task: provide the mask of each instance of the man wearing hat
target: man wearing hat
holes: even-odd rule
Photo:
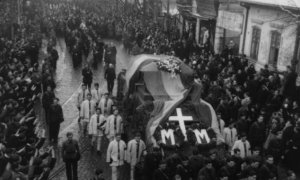
[[[81,110],[80,115],[82,122],[83,134],[86,135],[87,133],[87,128],[91,118],[94,113],[95,113],[96,103],[95,101],[91,99],[92,97],[93,96],[89,93],[86,100],[82,102],[81,106]]]
[[[241,158],[245,158],[251,156],[251,148],[250,144],[247,139],[247,137],[245,133],[242,133],[241,135],[241,139],[236,141],[235,142],[232,148],[231,154],[233,155],[234,153],[234,149],[239,149],[240,151]]]
[[[101,150],[101,145],[103,134],[104,129],[105,131],[106,121],[106,117],[102,114],[99,113],[101,112],[100,108],[97,108],[96,111],[96,113],[92,116],[90,121],[89,124],[89,134],[92,135],[92,139],[91,141],[92,147],[94,147],[94,143],[96,143],[97,151],[98,154],[100,154]]]

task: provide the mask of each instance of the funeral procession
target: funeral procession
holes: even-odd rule
[[[300,0],[0,0],[0,180],[300,180]]]

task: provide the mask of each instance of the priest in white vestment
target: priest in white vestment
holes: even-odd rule
[[[130,179],[132,180],[136,179],[134,177],[135,172],[135,168],[136,164],[140,162],[142,156],[144,151],[146,150],[146,146],[144,142],[141,139],[141,135],[140,133],[136,133],[135,138],[132,140],[128,142],[127,149],[127,161],[130,165],[131,169],[130,174]]]
[[[94,89],[91,90],[92,98],[96,103],[98,105],[102,95],[99,88],[99,83],[95,83],[94,85]],[[103,112],[102,113],[103,115]]]
[[[89,123],[89,135],[93,136],[92,137],[91,144],[93,149],[95,142],[96,144],[97,153],[100,155],[101,151],[101,147],[102,139],[104,133],[103,132],[105,131],[106,121],[107,116],[100,114],[101,111],[100,108],[97,108],[96,110],[96,114],[92,115],[91,119]]]
[[[101,113],[102,113],[106,110],[109,115],[112,114],[112,109],[113,103],[112,98],[111,100],[108,96],[108,93],[105,93],[104,95],[99,101],[98,107],[101,109]]]
[[[237,132],[236,128],[235,128],[233,123],[232,122],[229,126],[224,128],[223,136],[224,138],[225,143],[228,147],[229,150],[231,150],[233,145],[234,145],[235,141],[239,140],[238,139],[237,136]]]
[[[107,151],[106,162],[109,163],[112,169],[112,176],[111,180],[117,180],[121,177],[119,177],[120,173],[120,168],[124,163],[125,158],[126,160],[126,143],[122,140],[121,139],[121,134],[116,134],[115,137],[115,139],[109,143]]]
[[[79,110],[80,112],[81,105],[83,101],[87,99],[88,94],[90,93],[85,84],[82,84],[82,88],[78,94],[77,99],[77,107]]]
[[[247,157],[251,156],[251,147],[249,141],[247,139],[246,134],[243,133],[241,136],[241,139],[236,141],[235,142],[232,148],[231,154],[234,155],[234,149],[239,149],[241,154],[241,158],[243,158],[243,159]]]
[[[106,124],[105,133],[108,139],[111,141],[114,139],[115,134],[119,133],[122,134],[123,132],[123,122],[122,118],[119,114],[119,113],[118,109],[115,109],[113,114],[108,117],[107,120]]]
[[[83,131],[84,136],[87,135],[88,125],[92,116],[95,112],[96,104],[96,102],[91,99],[91,94],[89,93],[86,100],[82,102],[81,107],[80,118],[81,116],[81,124]]]

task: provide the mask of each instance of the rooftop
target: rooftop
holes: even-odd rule
[[[240,0],[240,2],[248,3],[253,4],[263,5],[268,6],[280,6],[291,9],[296,9],[300,11],[300,0]]]

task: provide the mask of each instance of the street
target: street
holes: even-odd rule
[[[80,161],[79,160],[78,171],[79,179],[88,179],[92,177],[97,167],[103,169],[106,179],[110,179],[110,173],[111,171],[108,165],[105,161],[106,154],[107,140],[103,144],[103,152],[101,157],[94,152],[91,153],[89,139],[87,138],[80,137],[77,119],[78,119],[78,110],[76,106],[77,95],[81,87],[82,78],[81,74],[82,66],[77,69],[73,68],[71,56],[67,49],[64,39],[58,39],[56,47],[59,54],[59,59],[57,63],[56,78],[56,82],[57,86],[56,90],[56,94],[59,99],[63,109],[64,115],[64,122],[61,124],[59,136],[58,151],[57,149],[58,161],[56,166],[51,174],[50,179],[61,180],[67,179],[64,168],[64,164],[59,156],[61,143],[66,139],[66,133],[70,131],[74,133],[74,138],[79,140],[82,157]],[[130,56],[123,50],[122,44],[114,41],[113,42],[117,49],[117,56],[116,75],[123,69],[126,68],[130,60]],[[100,89],[103,93],[107,91],[107,85],[104,76],[104,69],[102,63],[98,65],[97,70],[93,70],[93,83],[98,82],[100,86]],[[83,60],[83,64],[92,60],[92,53],[90,53],[88,57]],[[113,93],[116,96],[117,85],[116,81]],[[106,40],[106,44],[112,41]]]

